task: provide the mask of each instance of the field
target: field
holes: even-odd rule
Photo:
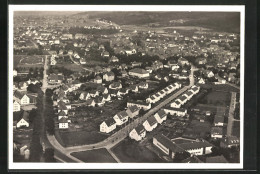
[[[33,67],[31,68],[39,67],[43,67],[44,56],[40,56],[34,55],[35,56],[19,55],[14,55],[13,59],[14,67],[14,68],[19,67],[26,67],[28,68]]]
[[[116,163],[116,162],[112,156],[109,153],[106,149],[97,149],[95,150],[87,151],[75,152],[71,153],[71,155],[83,161],[83,162],[94,163],[96,162],[101,163]]]
[[[232,91],[236,92],[240,92],[239,89],[238,89],[226,84],[213,85],[207,84],[202,85],[200,84],[201,87],[207,87],[205,88],[210,87],[214,90],[217,91],[231,92]]]
[[[112,149],[112,150],[119,159],[123,162],[127,162],[131,163],[135,162],[140,163],[148,163],[155,162],[153,163],[159,162],[163,162],[163,160],[159,158],[156,154],[147,148],[146,146],[142,145],[139,143],[129,139],[125,139]]]
[[[67,69],[75,72],[79,72],[83,71],[83,67],[80,65],[75,64],[73,63],[74,64],[66,63],[61,63],[63,64],[58,64],[55,66],[59,67],[63,67]]]
[[[57,140],[59,141],[61,145],[68,147],[69,146],[82,145],[87,144],[91,144],[99,142],[103,140],[108,137],[107,135],[99,133],[95,131],[96,132],[91,132],[84,130],[80,130],[78,131],[69,132],[67,131],[62,131],[58,132],[57,130],[55,137],[56,135]]]
[[[211,127],[210,123],[205,121],[206,122],[201,122],[197,120],[192,120],[192,121],[185,131],[184,135],[185,133],[186,135],[191,134],[195,134],[199,136],[200,137],[201,137],[205,138],[210,131]]]

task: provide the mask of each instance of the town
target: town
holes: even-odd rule
[[[98,14],[92,16],[87,13],[76,13],[72,15],[25,15],[16,12],[14,16],[13,75],[13,156],[14,162],[59,162],[70,163],[74,162],[127,163],[239,163],[240,158],[240,33],[234,32],[217,31],[205,27],[189,26],[174,27],[189,21],[183,19],[171,20],[167,24],[151,23],[147,25],[120,24],[120,20],[116,22]]]

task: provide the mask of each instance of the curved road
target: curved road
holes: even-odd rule
[[[76,161],[77,162],[83,162],[70,155],[72,152],[76,152],[90,150],[96,149],[105,148],[109,150],[128,136],[129,131],[133,129],[148,118],[150,116],[169,103],[176,98],[181,94],[187,90],[192,86],[194,85],[194,78],[193,73],[196,69],[195,70],[193,65],[191,68],[191,72],[189,78],[191,83],[187,86],[185,86],[175,93],[163,101],[153,108],[151,109],[145,114],[143,116],[136,119],[132,122],[127,125],[120,130],[113,134],[111,136],[104,140],[98,143],[86,145],[67,147],[66,148],[60,145],[58,141],[56,140],[55,136],[51,136],[47,135],[47,138],[54,148],[68,157]]]

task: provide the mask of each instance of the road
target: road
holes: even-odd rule
[[[44,93],[45,93],[46,90],[48,86],[47,77],[48,77],[47,73],[48,65],[48,57],[46,54],[45,59],[43,75],[42,86],[41,88]]]
[[[190,76],[189,75],[190,80],[190,84],[187,86],[185,86],[175,93],[160,103],[158,105],[151,109],[145,114],[141,117],[138,118],[110,136],[106,139],[98,143],[86,145],[76,146],[63,148],[65,147],[61,146],[54,136],[52,136],[48,135],[47,137],[52,146],[60,152],[66,155],[67,157],[75,159],[75,158],[70,155],[73,152],[77,152],[96,149],[105,148],[109,150],[114,146],[120,142],[127,137],[129,132],[143,122],[149,117],[176,98],[181,94],[187,90],[192,86],[194,85],[194,76],[193,74],[196,69],[192,66]],[[74,160],[77,161],[79,160]]]
[[[236,104],[236,94],[235,92],[231,92],[231,98],[229,112],[228,122],[227,129],[227,136],[231,136],[232,135],[232,131],[234,118],[234,112]]]

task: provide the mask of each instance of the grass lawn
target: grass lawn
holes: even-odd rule
[[[94,162],[103,163],[116,163],[116,162],[112,156],[109,153],[106,149],[96,149],[94,150],[87,151],[75,152],[71,153],[71,155],[83,161],[83,162],[96,163]]]
[[[131,140],[127,138],[114,147],[112,150],[119,159],[123,162],[127,162],[131,163],[135,162],[140,163],[150,163],[163,162],[163,160],[159,158],[156,154],[147,148],[146,146],[142,145],[134,140]]]
[[[39,56],[33,55],[35,56],[24,56],[20,63],[23,64],[27,64],[31,65],[34,64],[32,65],[37,64],[43,64],[44,58],[44,56]]]
[[[79,72],[83,71],[83,69],[81,65],[79,65],[72,63],[74,64],[66,63],[61,63],[63,64],[58,64],[55,66],[59,67],[63,67],[70,70],[75,72]]]
[[[190,124],[187,127],[184,132],[184,134],[195,134],[201,137],[205,138],[207,132],[208,133],[209,133],[211,128],[211,126],[209,122],[205,121],[206,122],[201,122],[197,120],[192,120]]]
[[[233,126],[232,134],[235,136],[240,137],[240,121],[234,121]]]
[[[99,142],[107,138],[108,136],[109,135],[102,134],[95,131],[91,132],[85,130],[82,130],[78,131],[67,132],[60,131],[56,133],[58,133],[60,137],[56,139],[59,141],[62,141],[61,144],[67,146],[67,147],[70,146],[80,145],[91,144]]]

